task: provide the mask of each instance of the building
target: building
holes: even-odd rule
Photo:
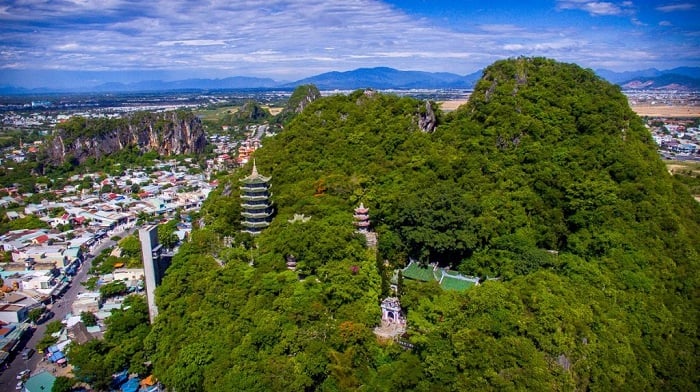
[[[369,208],[366,208],[362,202],[359,207],[355,208],[353,217],[355,221],[354,223],[357,228],[357,232],[363,235],[366,239],[366,246],[372,248],[376,248],[377,244],[377,237],[376,233],[370,230],[370,226],[371,222],[369,218]]]
[[[406,320],[403,314],[399,299],[395,297],[386,297],[380,305],[382,313],[381,324],[377,327],[374,330],[375,335],[381,339],[394,339],[398,338],[406,332]]]
[[[243,221],[241,223],[243,226],[242,232],[248,233],[252,235],[258,235],[264,228],[269,227],[273,213],[273,208],[270,199],[271,195],[269,182],[272,177],[265,177],[259,174],[254,161],[252,174],[240,180],[242,182],[240,198],[244,201],[241,205],[243,209],[242,214]]]
[[[159,262],[161,251],[161,247],[158,243],[157,225],[152,225],[139,230],[139,237],[141,242],[142,254],[144,269],[147,301],[149,309],[149,315],[151,323],[153,323],[158,313],[157,307],[155,303],[155,297],[154,293],[155,289],[160,283],[162,279],[162,275],[157,265]]]
[[[99,293],[91,293],[87,293],[79,294],[77,298],[73,302],[71,305],[71,310],[74,315],[79,315],[84,312],[95,313],[99,311],[101,304],[101,298]]]
[[[404,278],[427,282],[434,281],[438,283],[442,289],[458,291],[463,291],[479,284],[479,278],[474,276],[466,276],[454,271],[441,268],[436,265],[425,266],[421,265],[416,261],[411,259],[409,265],[402,269],[402,273]]]
[[[369,213],[369,209],[365,207],[362,202],[359,207],[355,208],[354,213],[355,224],[358,228],[358,231],[362,233],[368,231],[370,226]]]
[[[23,391],[30,392],[44,392],[51,391],[55,382],[56,377],[45,371],[43,371],[32,376],[25,382]]]

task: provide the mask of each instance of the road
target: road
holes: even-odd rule
[[[9,359],[9,367],[3,370],[0,376],[0,391],[14,391],[17,383],[16,375],[25,369],[31,369],[33,375],[38,363],[41,359],[42,355],[36,353],[26,361],[20,355],[21,350],[26,347],[35,348],[37,343],[43,338],[46,328],[46,323],[56,320],[63,320],[66,314],[70,311],[71,305],[79,293],[85,290],[80,283],[87,280],[87,274],[91,267],[92,257],[89,257],[83,264],[64,293],[62,297],[52,305],[52,310],[54,314],[52,318],[41,323],[34,328],[29,330],[18,347],[16,354],[12,354]],[[95,255],[99,254],[105,249],[116,244],[110,239],[106,239],[99,243],[91,253]],[[128,233],[122,234],[126,237],[136,229],[130,229]]]

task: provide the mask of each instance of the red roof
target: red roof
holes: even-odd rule
[[[41,235],[35,238],[35,241],[40,244],[42,244],[47,241],[48,241],[49,238],[48,235],[44,234]]]

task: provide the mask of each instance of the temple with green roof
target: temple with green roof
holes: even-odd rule
[[[409,265],[401,270],[404,278],[427,282],[432,281],[436,281],[443,289],[448,290],[463,291],[471,287],[479,284],[479,277],[466,276],[454,271],[447,270],[436,265],[432,265],[424,266],[411,259]]]
[[[241,205],[243,209],[241,214],[243,219],[241,223],[244,228],[240,231],[253,235],[257,235],[264,229],[270,225],[273,213],[273,209],[271,201],[270,182],[271,177],[266,177],[259,174],[254,161],[251,175],[239,180],[244,184],[240,188],[241,192],[240,196],[243,201]]]

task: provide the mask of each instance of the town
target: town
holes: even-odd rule
[[[0,188],[0,207],[8,229],[0,233],[0,275],[2,279],[0,296],[0,364],[3,368],[0,383],[8,386],[14,379],[18,390],[50,390],[57,376],[71,374],[70,358],[65,355],[69,342],[81,343],[103,336],[111,309],[119,309],[129,294],[145,294],[146,276],[140,252],[129,252],[126,243],[135,243],[139,228],[170,223],[170,241],[161,244],[170,257],[176,252],[180,242],[186,240],[193,227],[190,214],[196,214],[209,193],[218,185],[217,174],[247,163],[268,129],[267,125],[252,124],[244,128],[244,137],[236,139],[225,133],[228,127],[222,127],[221,134],[212,132],[208,139],[212,151],[204,161],[187,157],[162,161],[157,159],[147,166],[123,167],[117,163],[106,172],[76,174],[47,183],[31,181],[5,184]],[[42,147],[43,138],[54,125],[66,120],[71,115],[60,112],[49,114],[6,112],[2,124],[37,135],[35,141],[28,136],[17,145],[7,147],[2,153],[3,170],[11,172]],[[123,112],[121,107],[105,115],[103,109],[77,113],[82,116],[119,116]],[[141,390],[156,391],[161,387],[154,381],[145,380]],[[124,377],[122,383],[138,381]],[[150,108],[167,111],[170,107]],[[122,389],[130,387],[116,383]]]
[[[192,219],[212,191],[218,186],[217,175],[249,163],[252,155],[273,132],[268,124],[253,123],[240,127],[225,125],[217,129],[207,129],[210,155],[199,161],[189,157],[164,160],[155,159],[149,166],[129,167],[117,164],[107,172],[82,173],[56,180],[51,184],[38,182],[0,184],[0,207],[10,229],[0,234],[2,291],[0,299],[0,363],[5,369],[0,380],[5,385],[15,381],[17,390],[37,391],[50,388],[58,376],[70,374],[71,364],[65,352],[71,342],[81,343],[103,336],[111,309],[120,309],[128,294],[145,294],[146,274],[140,253],[128,250],[128,241],[134,242],[139,230],[150,225],[170,223],[172,241],[162,244],[170,254],[177,252],[179,242],[186,241],[193,227]],[[163,111],[186,108],[194,110],[232,100],[231,96],[204,96],[197,99],[172,99],[137,105],[120,103],[115,106],[58,105],[45,100],[28,103],[5,105],[0,113],[0,122],[5,130],[21,130],[24,134],[17,145],[4,145],[0,160],[6,164],[3,170],[12,170],[12,165],[22,163],[38,151],[54,126],[74,116],[115,118],[135,110]],[[663,158],[671,160],[699,160],[700,133],[698,119],[651,117],[644,118]],[[390,298],[382,306],[382,334],[389,336],[405,330],[398,301]],[[153,378],[133,379],[121,374],[115,381],[122,390],[157,391],[161,387]],[[440,284],[447,283],[466,287],[479,282],[477,277],[452,276],[441,270]],[[419,280],[431,280],[435,275],[411,264],[403,271],[407,277]],[[697,104],[695,94],[663,95],[664,103]],[[286,96],[276,91],[261,98],[268,103]],[[628,94],[630,100],[647,102],[649,95]],[[294,270],[296,262],[290,258],[287,267]],[[362,206],[356,212],[356,218],[366,212]],[[19,227],[21,222],[31,222],[33,227]],[[100,268],[110,256],[112,263]]]

